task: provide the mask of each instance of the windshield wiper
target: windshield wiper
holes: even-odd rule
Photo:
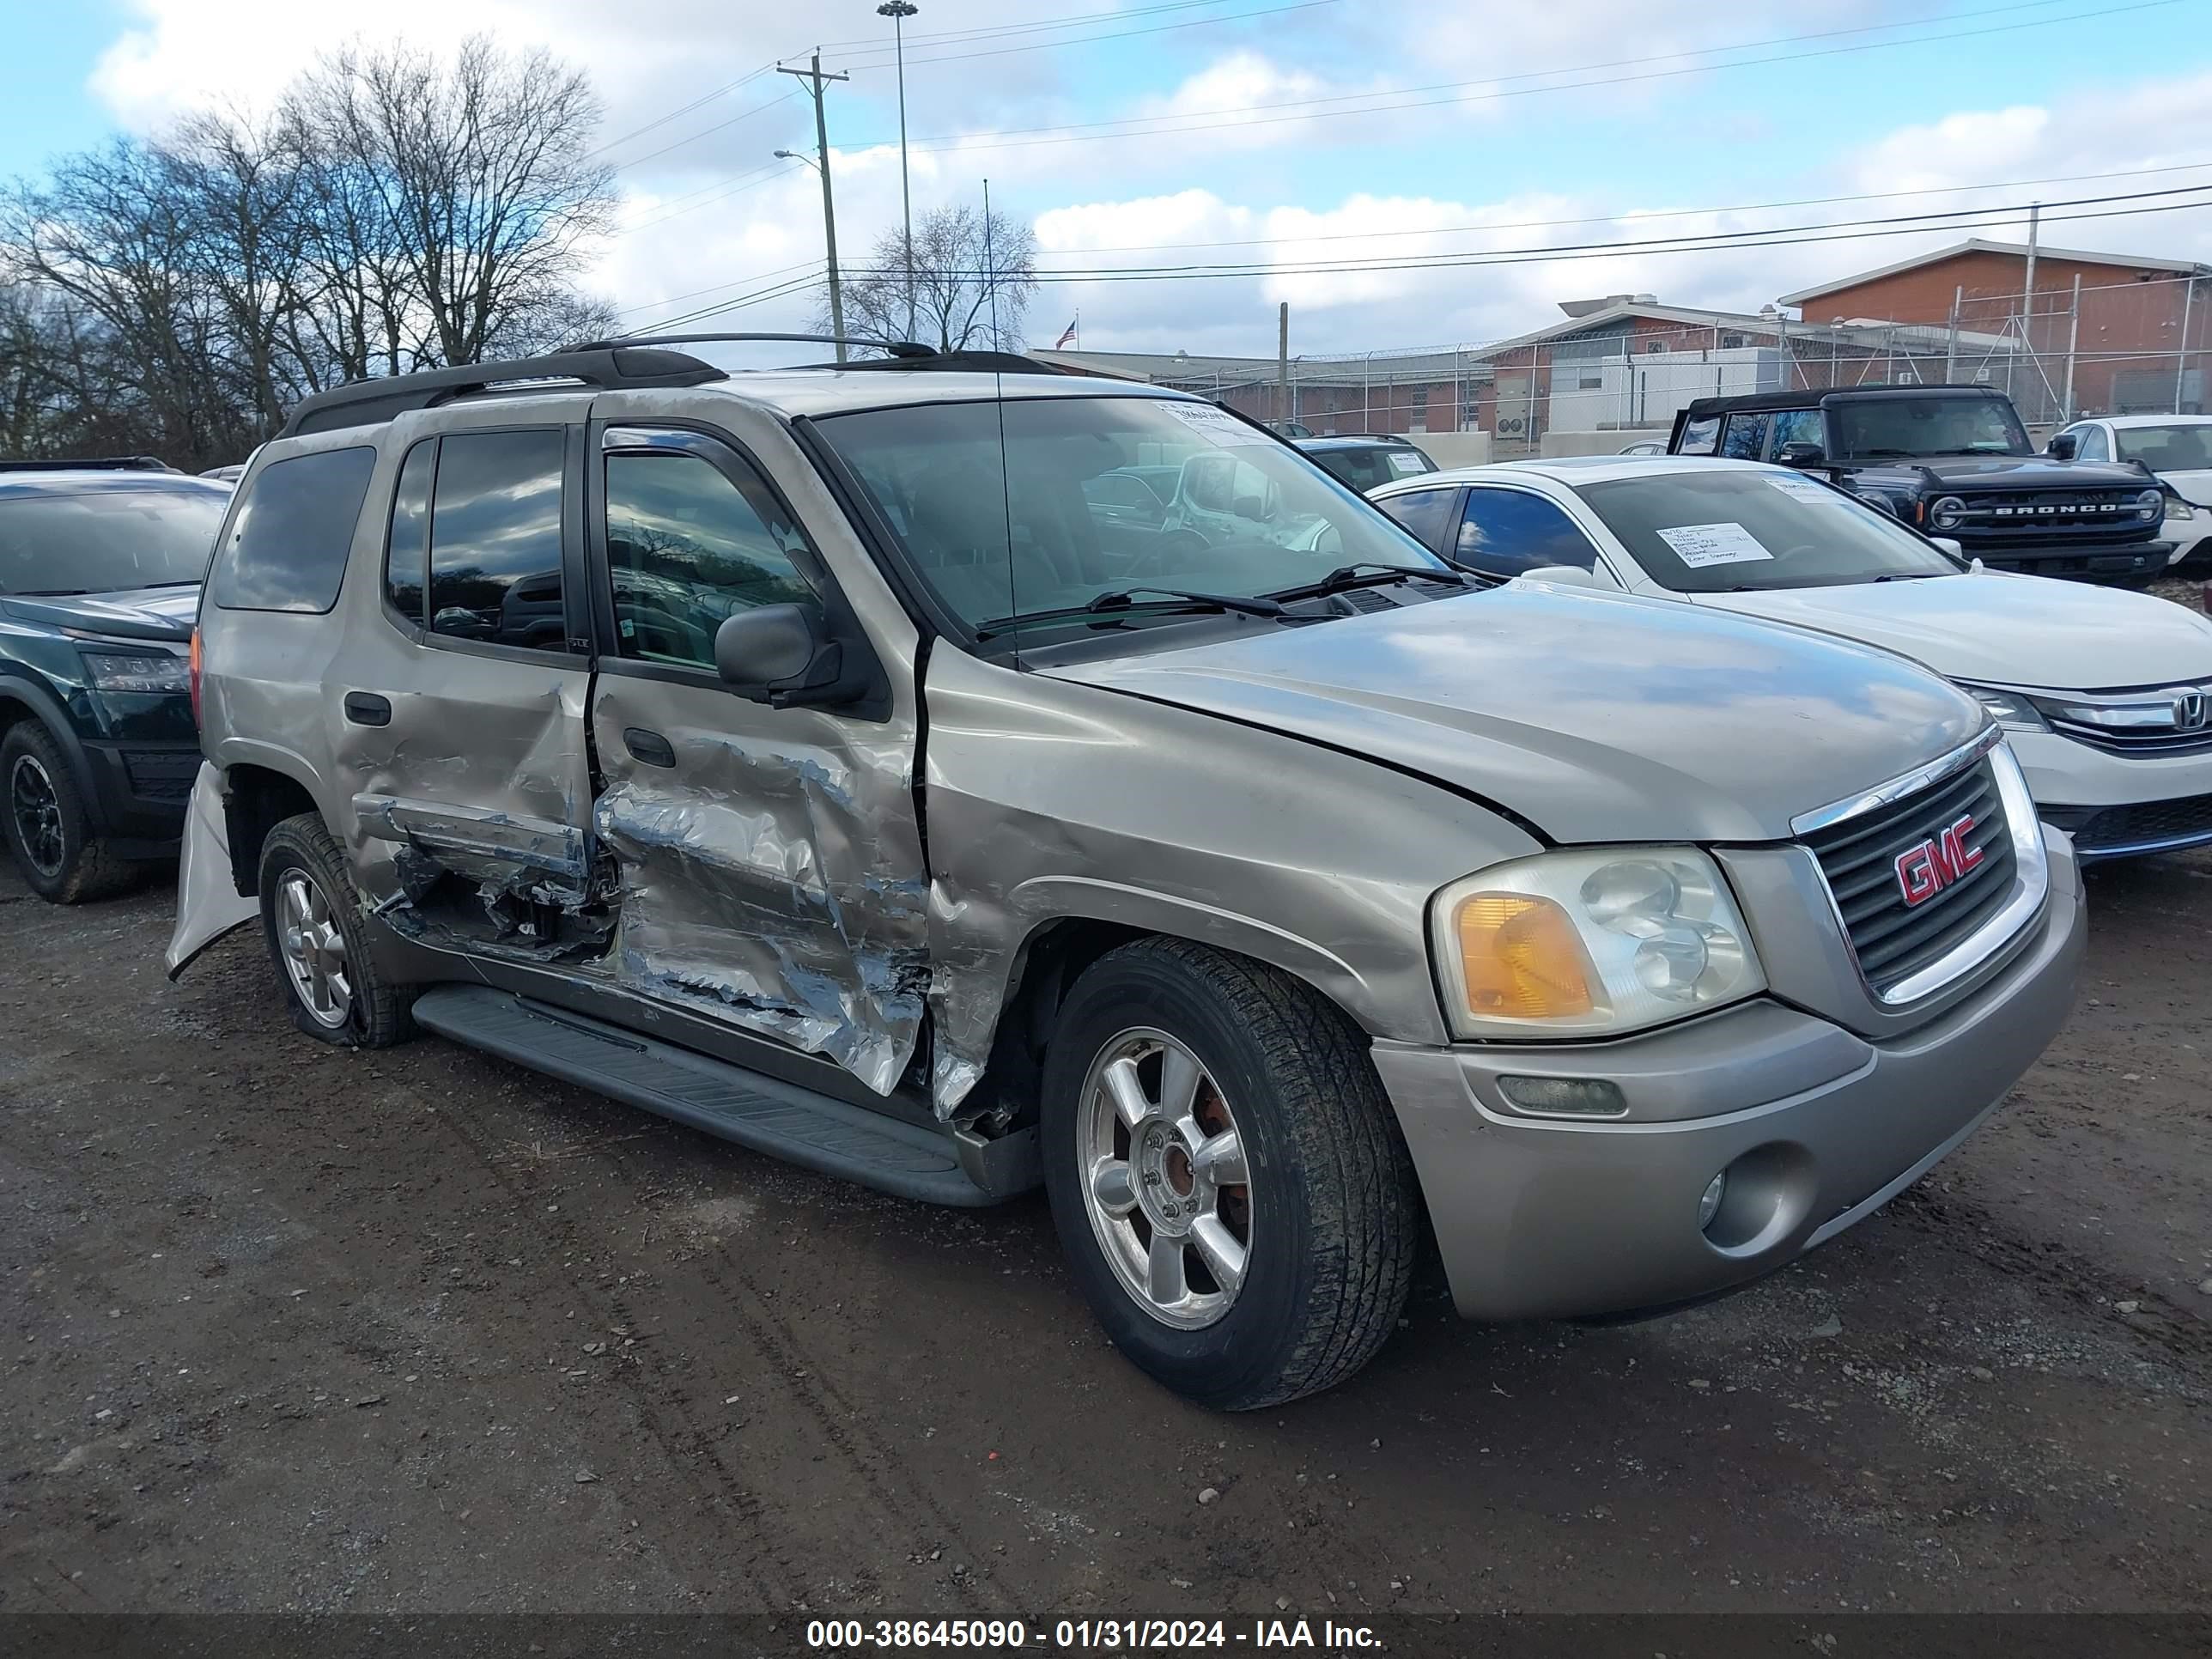
[[[1291,600],[1325,597],[1354,587],[1382,585],[1415,580],[1437,580],[1463,586],[1479,586],[1475,579],[1464,572],[1450,568],[1437,568],[1406,566],[1381,562],[1364,561],[1336,568],[1317,581],[1278,591],[1266,596],[1274,600]]]
[[[14,597],[82,597],[92,590],[17,590]]]
[[[1872,582],[1881,583],[1901,580],[1932,579],[1954,573],[1951,572],[1936,572],[1886,573],[1875,575],[1870,579]]]
[[[975,626],[979,640],[1011,628],[1036,623],[1091,617],[1117,617],[1140,609],[1146,615],[1170,615],[1198,611],[1220,611],[1273,618],[1285,615],[1284,606],[1269,598],[1227,595],[1196,591],[1138,586],[1100,593],[1082,605],[1018,612],[986,620]],[[1139,602],[1138,595],[1162,595],[1162,602]]]

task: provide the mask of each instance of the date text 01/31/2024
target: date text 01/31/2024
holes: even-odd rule
[[[807,1646],[819,1650],[946,1649],[991,1652],[1039,1648],[1123,1650],[1228,1647],[1354,1650],[1382,1647],[1382,1639],[1369,1626],[1292,1618],[1252,1620],[1249,1628],[1233,1628],[1224,1620],[1111,1619],[1058,1620],[1051,1628],[1031,1630],[1019,1620],[812,1620],[806,1626]]]

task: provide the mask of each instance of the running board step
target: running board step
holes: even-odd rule
[[[414,1018],[428,1030],[520,1065],[623,1101],[775,1158],[902,1198],[950,1206],[976,1206],[1000,1202],[1010,1193],[988,1190],[966,1171],[955,1130],[934,1131],[612,1025],[489,988],[452,986],[426,991],[414,1004]]]

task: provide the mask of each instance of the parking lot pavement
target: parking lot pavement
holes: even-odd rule
[[[2091,963],[2076,1018],[1997,1119],[1918,1189],[1808,1261],[1729,1301],[1634,1328],[1463,1327],[1431,1280],[1374,1367],[1337,1393],[1250,1417],[1208,1415],[1157,1389],[1108,1349],[1062,1272],[1041,1202],[981,1214],[932,1212],[812,1177],[440,1042],[367,1054],[319,1047],[285,1025],[258,937],[234,936],[173,988],[160,972],[171,903],[164,886],[78,910],[50,908],[0,873],[0,1609],[759,1610],[885,1614],[1369,1610],[2211,1609],[2212,1313],[2211,1072],[2212,857],[2096,873]]]

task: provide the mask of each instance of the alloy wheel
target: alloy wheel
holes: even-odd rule
[[[1079,1106],[1078,1139],[1085,1202],[1094,1234],[1122,1285],[1156,1320],[1178,1329],[1201,1329],[1226,1316],[1247,1277],[1253,1240],[1253,1206],[1246,1156],[1228,1101],[1212,1074],[1188,1046],[1163,1030],[1140,1027],[1121,1032],[1103,1045],[1091,1064]]]
[[[289,979],[302,1006],[318,1024],[333,1031],[343,1027],[350,1018],[353,1001],[353,978],[343,936],[323,890],[307,872],[294,867],[284,873],[276,896],[276,915],[279,950]]]
[[[9,807],[21,846],[39,873],[51,879],[59,876],[64,865],[66,847],[61,805],[58,789],[43,763],[34,754],[21,754],[17,757],[9,773]]]

